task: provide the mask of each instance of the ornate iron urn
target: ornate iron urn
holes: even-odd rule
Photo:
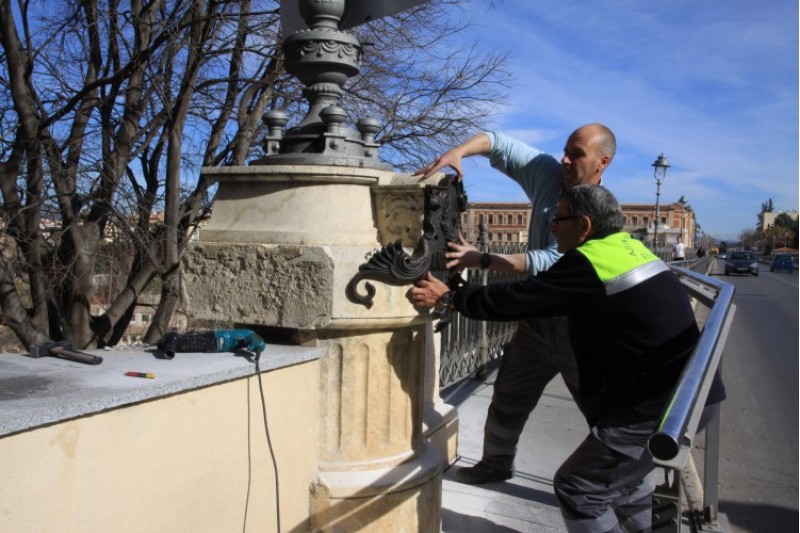
[[[306,86],[303,93],[309,104],[308,113],[302,121],[284,133],[283,129],[289,120],[281,111],[271,111],[263,117],[269,131],[264,146],[267,155],[253,164],[319,164],[375,168],[390,170],[391,166],[378,160],[378,144],[373,140],[381,125],[373,118],[361,118],[356,124],[357,131],[345,125],[347,119],[345,111],[338,104],[343,93],[342,88],[348,79],[358,74],[363,50],[356,36],[338,29],[346,8],[346,0],[299,0],[300,13],[308,26],[287,36],[283,44],[287,71],[294,75]]]

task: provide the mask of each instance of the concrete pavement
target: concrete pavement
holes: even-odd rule
[[[454,474],[461,467],[473,465],[480,460],[482,452],[483,428],[493,389],[492,384],[496,374],[496,369],[483,381],[469,379],[444,391],[444,401],[458,408],[459,425],[457,461],[443,474],[442,529],[443,533],[566,532],[552,487],[553,476],[560,465],[584,439],[588,433],[588,426],[560,377],[550,383],[527,423],[519,444],[516,462],[516,475],[508,481],[476,486],[471,486],[454,481]],[[663,473],[658,469],[652,481],[656,482]]]

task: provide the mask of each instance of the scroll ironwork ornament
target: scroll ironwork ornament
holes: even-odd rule
[[[436,185],[429,185],[424,188],[424,202],[423,233],[412,254],[408,254],[403,248],[400,240],[384,246],[369,257],[368,261],[359,267],[359,271],[347,285],[346,294],[350,301],[372,308],[376,288],[370,282],[365,283],[366,294],[360,294],[357,289],[358,283],[363,280],[373,280],[396,286],[410,284],[425,278],[428,271],[454,289],[462,282],[459,273],[447,271],[445,254],[447,250],[447,242],[457,242],[461,231],[460,216],[467,208],[467,197],[464,191],[462,182],[455,176],[446,176]],[[443,313],[440,317],[444,324],[445,320]]]

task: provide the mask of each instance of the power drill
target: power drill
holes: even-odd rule
[[[177,352],[203,352],[207,353],[220,352],[234,352],[240,350],[246,350],[255,354],[257,360],[265,347],[265,341],[252,330],[244,329],[224,330],[194,331],[181,334],[173,331],[168,333],[157,343],[157,347],[163,351],[165,358],[172,359]]]

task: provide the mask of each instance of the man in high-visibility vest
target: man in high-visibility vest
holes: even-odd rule
[[[411,301],[419,307],[450,307],[470,318],[489,320],[518,320],[531,317],[566,316],[578,367],[579,385],[576,400],[591,429],[589,435],[557,471],[553,484],[567,528],[570,532],[641,531],[651,528],[652,487],[644,479],[655,467],[646,445],[700,333],[685,290],[669,267],[643,245],[622,230],[624,218],[620,206],[612,194],[600,185],[579,185],[561,193],[552,228],[558,240],[558,251],[564,254],[550,269],[522,281],[485,286],[467,286],[453,291],[430,275],[409,291]],[[724,397],[724,390],[718,378],[709,394],[709,404],[718,404]]]

